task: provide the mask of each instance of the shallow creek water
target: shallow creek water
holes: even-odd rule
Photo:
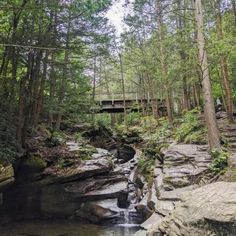
[[[23,221],[1,225],[0,228],[0,235],[3,236],[129,236],[136,232],[139,229],[133,225],[127,225],[101,226],[89,224],[81,224],[77,222],[73,221],[57,221]]]

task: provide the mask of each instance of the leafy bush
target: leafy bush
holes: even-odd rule
[[[126,119],[127,125],[131,126],[136,125],[138,125],[140,122],[140,117],[141,117],[140,113],[136,112],[131,112],[127,114]]]
[[[224,151],[220,149],[214,149],[212,150],[211,151],[211,155],[213,159],[212,164],[211,162],[210,170],[214,172],[218,173],[224,170],[228,165],[228,163],[229,153]]]
[[[115,125],[117,126],[115,127],[118,135],[123,138],[134,137],[140,137],[140,136],[142,132],[140,128],[141,127],[136,126],[128,127],[123,124],[119,125]]]
[[[200,118],[200,112],[198,109],[194,109],[194,110],[186,112],[184,115],[182,120],[181,121],[182,124],[176,129],[175,135],[175,139],[180,142],[189,143],[194,143],[201,144],[206,143],[206,129],[203,123]]]
[[[99,129],[99,128],[103,128],[110,129],[111,125],[111,119],[110,114],[105,113],[103,114],[97,114],[95,117],[95,127]]]
[[[138,162],[138,168],[140,172],[145,178],[148,183],[149,186],[151,186],[153,179],[153,172],[155,164],[155,160],[153,158],[141,157],[140,158]]]
[[[143,151],[143,152],[145,156],[150,158],[154,158],[158,159],[162,164],[163,161],[163,149],[165,149],[170,145],[164,142],[158,143],[157,142],[157,141],[150,140],[145,146],[142,151]]]
[[[21,157],[21,154],[16,151],[17,150],[10,148],[12,147],[0,147],[0,164],[9,163],[13,163],[13,165],[15,161]]]
[[[167,119],[163,118],[162,118],[160,119],[159,120],[159,125],[157,129],[156,134],[159,138],[167,138],[171,137],[173,133],[172,128],[169,123]]]
[[[146,116],[141,118],[140,119],[140,126],[146,131],[155,131],[155,130],[158,125],[158,121],[152,116]]]

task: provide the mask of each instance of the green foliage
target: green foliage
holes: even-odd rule
[[[139,172],[143,175],[148,183],[148,184],[150,187],[153,180],[153,173],[155,165],[155,159],[151,158],[146,158],[148,157],[141,156],[139,160],[138,161],[138,168]]]
[[[51,136],[50,137],[46,139],[46,145],[49,147],[54,147],[59,146],[65,143],[67,137],[65,133],[59,130],[55,130],[51,132]]]
[[[134,126],[128,127],[123,124],[118,125],[118,123],[115,128],[118,135],[123,138],[125,139],[131,137],[140,137],[142,133],[142,131],[139,126]]]
[[[181,123],[176,129],[175,135],[175,139],[179,142],[190,143],[202,144],[206,143],[206,129],[203,123],[200,118],[201,113],[198,109],[194,109],[185,113],[181,121],[179,122]]]
[[[56,164],[56,167],[60,169],[62,169],[68,167],[73,166],[74,162],[74,161],[70,159],[61,158],[59,159],[58,160]]]
[[[220,149],[215,149],[211,150],[211,155],[213,159],[212,164],[211,162],[210,170],[217,173],[224,171],[224,170],[228,165],[228,163],[229,153]]]
[[[106,113],[101,113],[103,114],[99,114],[95,115],[95,128],[99,129],[100,128],[110,129],[111,127],[111,119],[110,114]]]
[[[173,133],[173,129],[169,123],[167,119],[163,118],[160,118],[158,122],[159,124],[156,131],[156,135],[160,138],[165,138],[163,139],[169,138],[171,137]]]
[[[127,114],[126,117],[126,122],[128,126],[138,125],[140,121],[140,117],[141,117],[140,113],[136,112],[131,112]]]
[[[145,117],[141,117],[140,120],[140,126],[141,126],[143,130],[153,132],[155,132],[155,128],[156,129],[158,125],[158,121],[152,116],[143,116]]]
[[[84,142],[83,138],[82,133],[78,132],[74,134],[74,138],[76,142]]]
[[[160,162],[164,161],[162,159],[163,155],[162,151],[168,147],[169,145],[167,142],[166,144],[163,140],[160,144],[157,140],[150,139],[145,145],[143,149],[143,151],[144,155],[150,158],[157,158]]]
[[[147,174],[153,173],[152,172],[155,165],[153,164],[155,164],[155,160],[151,158],[141,157],[138,161],[138,166],[141,173],[146,175]]]
[[[79,158],[83,160],[91,159],[92,154],[96,153],[96,148],[92,146],[88,145],[82,147],[81,148],[78,152],[77,150],[77,153]]]
[[[14,164],[21,156],[21,154],[14,149],[15,148],[7,147],[0,147],[0,164],[8,163],[12,163]]]

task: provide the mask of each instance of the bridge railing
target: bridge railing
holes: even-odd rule
[[[95,101],[99,102],[100,101],[104,101],[108,100],[112,101],[119,100],[124,100],[123,93],[112,93],[110,94],[95,94]],[[150,95],[151,94],[147,93],[146,97],[142,96],[144,95],[136,92],[127,92],[129,93],[125,93],[125,100],[140,100],[145,99],[150,100]]]

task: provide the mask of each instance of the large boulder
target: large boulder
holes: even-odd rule
[[[147,234],[149,236],[159,235],[176,236],[197,236],[208,235],[215,236],[219,235],[232,236],[236,235],[236,182],[219,182],[218,183],[210,184],[192,191],[185,196],[182,202],[178,204],[175,210],[160,223],[160,222],[152,227]]]

